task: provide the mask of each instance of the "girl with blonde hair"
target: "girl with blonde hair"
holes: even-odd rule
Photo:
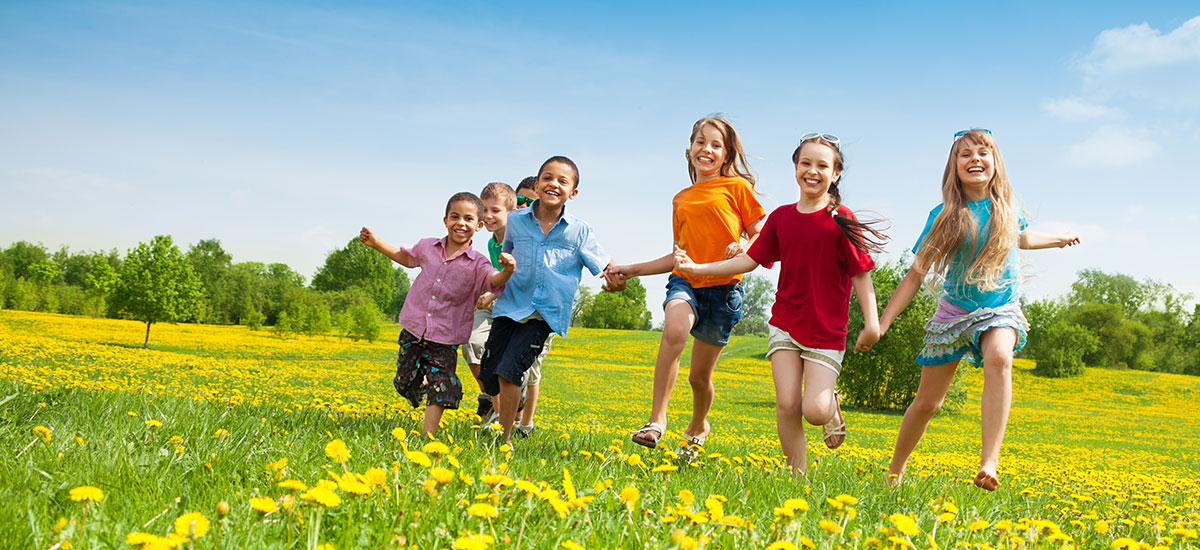
[[[885,334],[892,323],[914,297],[929,271],[945,279],[937,309],[926,325],[925,345],[916,360],[923,368],[917,393],[904,415],[885,483],[890,486],[899,485],[909,458],[946,395],[960,359],[969,354],[976,368],[983,367],[984,381],[981,402],[982,443],[980,465],[973,484],[991,492],[1000,485],[997,471],[1000,450],[1011,404],[1011,372],[1013,353],[1024,345],[1028,324],[1019,305],[1017,249],[1059,248],[1078,244],[1079,238],[1072,231],[1056,235],[1031,231],[1015,200],[1001,156],[989,129],[973,129],[956,132],[942,180],[942,203],[930,212],[926,225],[913,250],[916,255],[911,268],[893,294],[880,319],[880,331]]]

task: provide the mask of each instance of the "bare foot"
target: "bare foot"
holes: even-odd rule
[[[976,475],[973,482],[976,486],[988,491],[994,491],[999,487],[1000,483],[996,475],[985,470],[981,470]]]
[[[896,474],[888,472],[884,477],[883,484],[885,488],[896,488],[900,486],[903,478],[903,473]]]

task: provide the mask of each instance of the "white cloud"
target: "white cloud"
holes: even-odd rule
[[[1068,162],[1079,165],[1127,166],[1139,163],[1155,155],[1162,148],[1148,136],[1148,132],[1144,130],[1123,128],[1114,126],[1103,126],[1090,134],[1083,142],[1070,147],[1067,154]]]
[[[1116,119],[1123,118],[1125,113],[1121,110],[1093,103],[1074,97],[1060,99],[1048,100],[1042,103],[1043,109],[1059,119],[1077,121],[1103,118],[1108,119]]]
[[[1200,108],[1200,95],[1194,91],[1200,88],[1200,15],[1187,21],[1175,29],[1165,34],[1145,23],[1102,31],[1095,40],[1091,50],[1078,65],[1091,92],[1107,95],[1151,100],[1162,106],[1173,109],[1186,108]]]

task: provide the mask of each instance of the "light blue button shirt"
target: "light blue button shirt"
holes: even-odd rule
[[[516,270],[493,307],[493,316],[504,317],[519,321],[528,317],[536,311],[557,334],[566,337],[575,294],[585,266],[593,275],[600,275],[611,259],[595,239],[592,228],[583,220],[567,214],[564,207],[563,214],[547,234],[543,234],[533,208],[517,210],[509,214],[503,245],[504,252],[511,253],[516,261]]]

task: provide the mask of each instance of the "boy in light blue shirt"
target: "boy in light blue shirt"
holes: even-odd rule
[[[502,250],[513,255],[517,263],[516,273],[493,306],[493,325],[486,344],[480,372],[485,392],[498,396],[496,406],[505,441],[509,440],[516,415],[524,374],[540,354],[551,331],[566,337],[574,298],[584,267],[594,275],[605,275],[604,290],[619,291],[626,285],[623,277],[609,271],[615,264],[594,238],[592,229],[585,221],[565,213],[565,203],[578,194],[579,173],[575,163],[566,157],[554,156],[543,163],[538,173],[537,191],[540,198],[530,208],[513,212],[509,216]]]

